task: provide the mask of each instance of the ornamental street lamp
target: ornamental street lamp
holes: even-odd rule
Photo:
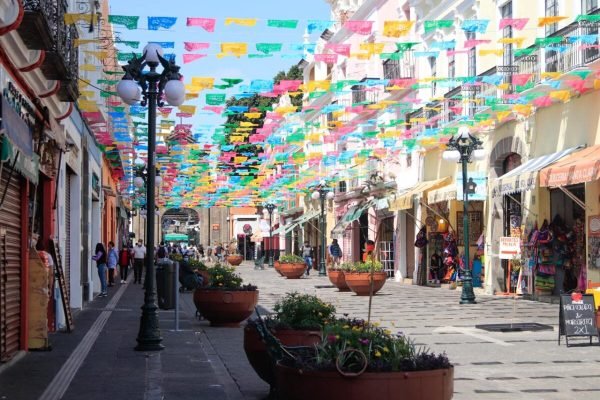
[[[314,201],[320,199],[320,211],[321,209],[320,218],[321,242],[321,249],[319,269],[319,276],[326,276],[326,261],[325,263],[326,253],[325,251],[326,247],[326,237],[325,233],[326,229],[325,212],[325,200],[331,200],[335,195],[333,191],[327,187],[325,180],[322,180],[319,185],[311,195],[311,197]]]
[[[117,86],[117,92],[125,103],[132,105],[140,101],[142,106],[148,105],[148,144],[146,194],[146,204],[151,209],[155,207],[155,192],[156,178],[155,157],[156,135],[156,116],[157,106],[163,106],[163,94],[169,104],[175,106],[183,104],[185,97],[185,88],[179,73],[180,67],[162,57],[163,50],[158,44],[150,43],[144,48],[144,53],[141,58],[133,57],[123,69],[126,73]],[[147,229],[146,236],[147,255],[145,265],[146,272],[144,301],[137,342],[136,351],[151,351],[164,349],[159,329],[154,272],[154,229]],[[154,221],[155,213],[149,212],[146,217],[148,227],[154,227]],[[156,71],[159,64],[163,66],[162,74]],[[147,65],[150,71],[143,71]]]
[[[469,234],[468,201],[470,190],[467,180],[468,175],[467,164],[471,162],[471,159],[480,160],[485,157],[485,150],[481,147],[482,142],[477,138],[470,134],[468,128],[462,127],[457,135],[451,138],[447,145],[450,150],[444,151],[443,158],[448,161],[460,162],[462,165],[463,201],[463,231],[464,253],[464,269],[463,283],[460,304],[476,304],[472,280],[472,273],[470,265],[469,248],[470,243]]]
[[[269,252],[270,250],[270,255],[268,265],[271,268],[275,267],[274,266],[274,252],[273,248],[274,246],[274,242],[272,232],[272,215],[276,206],[275,204],[271,203],[267,203],[265,206],[269,214],[269,228],[270,232],[269,235],[270,247]]]

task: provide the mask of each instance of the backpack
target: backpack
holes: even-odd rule
[[[121,249],[119,257],[119,265],[124,266],[125,266],[129,265],[130,257],[129,249],[124,248],[122,249]]]
[[[157,251],[157,257],[160,258],[166,258],[167,256],[167,252],[164,246],[160,246]]]

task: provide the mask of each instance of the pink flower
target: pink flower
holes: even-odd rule
[[[336,340],[336,336],[332,334],[329,334],[327,337],[327,341],[330,343],[335,343]]]

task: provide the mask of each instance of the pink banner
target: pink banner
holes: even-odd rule
[[[586,82],[585,80],[578,79],[574,79],[572,80],[567,80],[566,83],[577,92],[582,93],[590,89],[585,88]]]
[[[337,62],[338,54],[316,54],[315,53],[314,58],[316,62],[324,62],[328,64],[334,64]]]
[[[472,39],[465,41],[464,46],[465,49],[470,49],[477,46],[481,44],[486,44],[491,43],[491,40],[483,40],[475,39]]]
[[[547,107],[552,105],[552,98],[551,100],[550,96],[544,96],[542,97],[536,98],[533,102],[534,105],[539,108],[540,107]]]
[[[187,18],[187,26],[197,26],[202,28],[208,32],[214,32],[216,20],[212,18]]]
[[[468,53],[468,50],[448,50],[446,53],[447,56],[454,56],[458,54],[464,54]]]
[[[370,35],[372,31],[373,21],[361,21],[352,20],[344,22],[344,27],[354,33],[362,35]]]
[[[217,114],[221,114],[223,112],[224,108],[225,107],[215,106],[204,106],[202,109],[204,110],[211,111]]]
[[[287,91],[296,91],[302,83],[302,81],[300,80],[282,80],[277,86],[280,90]]]
[[[500,20],[499,25],[499,29],[502,29],[508,26],[510,26],[517,30],[521,30],[525,27],[529,20],[528,18],[519,18],[515,19],[509,18],[505,18]]]
[[[351,45],[349,44],[331,44],[329,43],[325,45],[325,50],[329,50],[340,55],[342,55],[348,57],[350,56]]]
[[[190,63],[197,60],[207,56],[206,54],[183,54],[183,63],[185,64]]]
[[[533,74],[518,74],[512,76],[512,84],[515,85],[522,86],[526,84],[531,78]]]
[[[195,51],[200,50],[207,49],[210,47],[210,43],[192,42],[184,42],[184,47],[186,51]]]

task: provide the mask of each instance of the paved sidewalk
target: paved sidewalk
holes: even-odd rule
[[[143,292],[141,285],[128,284],[112,287],[108,298],[97,298],[75,317],[76,330],[72,333],[56,333],[51,335],[52,352],[31,352],[0,373],[0,400],[57,399],[115,400],[193,399],[237,400],[243,398],[239,388],[233,380],[206,335],[208,322],[196,320],[195,308],[191,302],[191,293],[182,294],[181,299],[189,302],[182,304],[181,311],[180,331],[174,332],[174,310],[159,311],[160,324],[165,350],[158,352],[134,352],[141,313],[140,307],[143,302]],[[245,358],[242,350],[237,355]]]
[[[54,351],[29,353],[11,366],[0,371],[0,400],[107,399],[113,400],[196,399],[234,400],[267,398],[268,386],[259,379],[247,362],[243,349],[243,328],[215,328],[196,318],[191,292],[181,294],[181,331],[174,333],[174,310],[160,311],[160,325],[166,349],[160,352],[146,353],[134,351],[143,297],[141,286],[129,284],[111,289],[109,297],[95,300],[75,317],[76,329],[72,334],[58,333],[50,335]],[[459,305],[460,290],[405,285],[389,280],[373,300],[373,320],[393,330],[405,332],[420,346],[426,346],[437,352],[445,351],[456,366],[455,400],[505,400],[511,398],[529,400],[600,399],[600,346],[574,347],[557,346],[558,305],[477,294],[477,305]],[[246,262],[237,269],[246,282],[256,284],[260,290],[259,305],[268,310],[288,291],[314,294],[336,305],[339,314],[346,313],[358,317],[367,318],[368,298],[340,292],[331,286],[327,278],[314,274],[300,280],[286,280],[271,269],[255,270],[253,263]],[[554,331],[497,333],[476,329],[475,324],[510,322],[536,322],[552,326]]]

